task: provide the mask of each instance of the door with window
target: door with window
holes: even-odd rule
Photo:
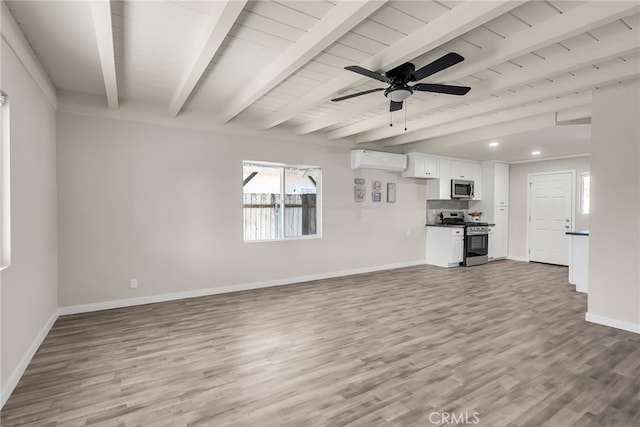
[[[573,229],[573,215],[574,191],[573,186],[575,179],[575,172],[559,172],[557,173],[535,174],[529,175],[529,240],[529,260],[533,261],[568,266],[570,253],[570,239],[565,233]]]

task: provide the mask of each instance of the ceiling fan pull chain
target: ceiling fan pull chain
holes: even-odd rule
[[[407,131],[407,116],[408,102],[406,102],[404,106],[404,130]]]
[[[393,126],[392,119],[392,111],[389,112],[390,116],[389,126],[391,127]]]

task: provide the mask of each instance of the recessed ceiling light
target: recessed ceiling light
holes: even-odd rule
[[[542,153],[539,151],[532,151],[531,154],[534,155],[539,155]]]
[[[495,141],[491,142],[489,144],[490,147],[495,147],[499,145],[499,143]]]

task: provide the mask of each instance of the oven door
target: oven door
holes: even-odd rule
[[[488,234],[472,234],[466,236],[465,241],[465,257],[488,256]]]

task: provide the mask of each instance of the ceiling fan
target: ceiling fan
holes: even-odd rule
[[[414,91],[422,91],[456,95],[465,95],[471,87],[446,85],[440,84],[418,83],[412,86],[407,83],[412,82],[417,82],[429,76],[452,66],[464,60],[462,56],[456,53],[451,52],[415,71],[415,65],[408,62],[382,74],[371,71],[359,66],[347,66],[345,69],[380,81],[391,85],[387,88],[377,88],[337,98],[330,100],[335,102],[379,91],[384,91],[384,95],[390,100],[390,112],[401,110],[403,106],[403,101],[410,97]]]

